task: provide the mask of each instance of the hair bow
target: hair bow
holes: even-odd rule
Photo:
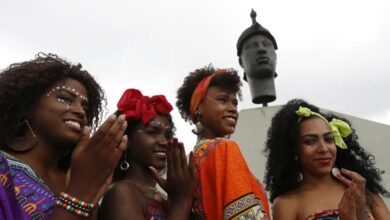
[[[351,133],[352,135],[352,130],[348,123],[345,122],[339,119],[333,118],[332,121],[328,122],[328,120],[320,114],[316,112],[311,111],[309,108],[300,106],[298,110],[294,112],[299,116],[298,122],[299,122],[304,118],[314,116],[318,117],[322,119],[330,126],[332,133],[334,139],[337,146],[343,149],[347,149],[347,146],[344,141],[343,138],[348,137]]]
[[[118,111],[126,115],[126,120],[130,122],[136,120],[141,119],[144,125],[150,122],[157,114],[168,115],[173,109],[171,105],[167,100],[164,95],[158,95],[150,97],[144,96],[139,90],[135,89],[127,89],[123,94],[118,102],[117,107],[118,107]]]

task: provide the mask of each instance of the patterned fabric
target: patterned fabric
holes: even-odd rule
[[[309,220],[339,220],[339,213],[337,209],[333,209],[335,210],[325,210],[321,212],[317,213],[315,213],[311,215],[306,219]]]
[[[251,173],[240,151],[238,146],[234,141],[224,138],[215,138],[217,139],[200,141],[194,149],[194,168],[195,182],[196,186],[193,207],[195,218],[200,220],[209,219],[209,220],[232,219],[246,220],[269,219],[269,205],[266,193],[263,187]]]
[[[0,219],[15,220],[42,220],[47,219],[55,205],[56,200],[53,194],[43,182],[34,172],[31,167],[8,154],[0,150]]]
[[[317,213],[315,213],[311,215],[306,219],[309,220],[339,220],[339,210],[337,209],[333,209],[331,210],[325,210],[321,212]],[[375,220],[375,218],[371,215],[373,214],[367,213],[368,217],[369,220]]]
[[[166,217],[166,213],[161,203],[158,202],[152,199],[146,198],[146,200],[148,208],[148,215],[146,219],[149,220],[165,220],[167,216]]]

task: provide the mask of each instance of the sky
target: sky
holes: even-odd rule
[[[243,0],[239,1],[221,0],[199,0],[195,1],[175,0],[154,1],[116,0],[105,1],[99,0],[24,0],[0,0],[0,69],[6,68],[9,64],[32,59],[37,52],[55,53],[74,63],[79,63],[94,76],[105,90],[108,102],[108,113],[115,111],[117,102],[126,88],[138,88],[146,95],[164,94],[173,105],[176,101],[176,92],[189,72],[211,63],[217,68],[236,68],[242,76],[236,53],[236,42],[241,32],[251,25],[250,9],[256,10],[258,22],[270,31],[276,39],[278,46],[277,77],[275,81],[277,100],[268,105],[282,105],[292,98],[303,98],[312,103],[323,108],[371,120],[390,125],[390,54],[390,4],[383,0],[271,0]],[[175,108],[173,112],[178,138],[184,142],[187,150],[192,148],[195,143],[195,137],[191,132],[192,126],[185,122]],[[244,99],[239,103],[239,110],[262,107],[251,103],[248,85],[244,82],[242,90]]]

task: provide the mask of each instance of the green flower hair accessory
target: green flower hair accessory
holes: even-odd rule
[[[298,122],[300,122],[303,118],[307,118],[313,116],[314,116],[318,117],[322,119],[330,126],[332,133],[334,139],[337,146],[343,149],[347,149],[347,146],[344,141],[343,138],[348,137],[351,133],[352,135],[352,130],[348,123],[345,122],[339,119],[333,118],[332,121],[328,122],[327,119],[320,114],[316,112],[311,111],[309,108],[300,106],[298,110],[294,112],[299,116]]]

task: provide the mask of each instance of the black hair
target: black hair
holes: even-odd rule
[[[177,94],[177,99],[176,104],[182,117],[186,121],[191,121],[191,118],[189,110],[192,95],[196,87],[202,79],[216,72],[221,69],[214,68],[211,64],[204,67],[196,70],[190,73],[184,80],[182,86],[178,89]],[[225,90],[237,93],[240,99],[242,98],[241,92],[241,88],[242,84],[238,75],[237,71],[233,69],[228,69],[227,74],[218,74],[212,79],[210,83],[210,87],[214,86],[223,88]]]
[[[82,69],[82,65],[78,64],[74,65],[64,60],[53,54],[37,53],[35,59],[19,63],[12,64],[0,73],[0,146],[4,148],[6,139],[16,134],[20,127],[27,118],[29,113],[35,106],[40,98],[53,84],[60,80],[71,78],[80,82],[86,88],[88,95],[88,109],[86,112],[86,116],[88,123],[92,130],[96,129],[100,122],[106,102],[103,90],[91,75],[87,71]],[[69,168],[70,156],[73,150],[74,145],[68,152],[67,156],[60,160],[59,165],[60,169],[65,169]]]
[[[349,121],[333,114],[326,115],[321,113],[318,107],[314,106],[303,100],[297,99],[293,99],[281,108],[272,119],[271,125],[268,131],[265,151],[268,155],[266,166],[265,181],[267,191],[270,191],[270,200],[272,201],[277,197],[297,188],[300,183],[300,166],[296,156],[299,155],[299,129],[298,116],[294,113],[300,106],[309,108],[311,111],[319,113],[328,119],[338,118],[345,121],[351,125]],[[374,166],[374,156],[363,149],[358,142],[358,137],[353,129],[352,134],[343,139],[349,148],[343,149],[337,147],[337,156],[335,166],[348,169],[356,172],[366,178],[366,187],[369,193],[377,193],[388,196],[388,193],[381,184],[381,171]]]

